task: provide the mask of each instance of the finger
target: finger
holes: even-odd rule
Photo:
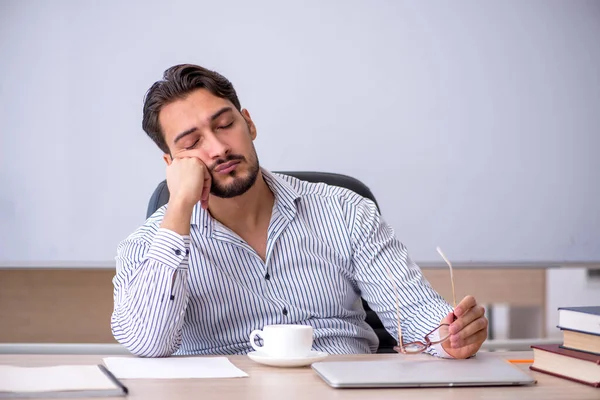
[[[451,348],[459,348],[471,345],[476,344],[480,345],[487,339],[488,335],[487,329],[481,330],[470,336],[464,339],[459,339],[454,341],[453,342],[451,338]]]
[[[477,304],[475,299],[473,296],[469,295],[464,298],[456,307],[454,311],[454,312],[457,317],[461,317],[466,312]]]
[[[210,173],[205,168],[204,175],[203,190],[201,198],[205,201],[208,201],[209,196],[212,182],[212,179]]]
[[[482,317],[485,313],[484,307],[476,305],[465,313],[450,325],[450,333],[454,334],[458,333],[471,323],[477,319]]]
[[[453,311],[452,311],[448,313],[441,322],[441,324],[447,324],[449,325],[456,320],[456,316],[455,316]]]
[[[200,196],[200,201],[202,204],[202,208],[207,209],[208,209],[208,200],[210,193],[210,189],[212,185],[212,178],[210,174],[206,168],[204,170],[204,181],[202,185],[202,193]]]
[[[207,191],[206,199],[207,197],[208,199],[208,194],[210,190],[212,182],[212,178],[211,175],[208,170],[205,170],[204,172],[204,176],[203,189]]]
[[[484,316],[472,322],[459,332],[450,336],[451,343],[455,342],[461,344],[470,337],[475,335],[482,331],[485,331],[487,335],[488,320]]]

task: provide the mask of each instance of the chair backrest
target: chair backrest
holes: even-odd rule
[[[373,201],[379,211],[379,206],[372,192],[364,183],[357,179],[343,174],[320,172],[298,171],[279,171],[278,173],[295,177],[302,180],[317,183],[324,183],[349,189],[364,197]],[[361,299],[367,315],[365,320],[374,330],[380,341],[378,353],[394,353],[393,347],[398,343],[387,331],[384,327],[381,321],[375,312],[371,310],[366,301]],[[168,202],[169,198],[169,192],[165,179],[157,186],[150,199],[147,211],[147,217],[149,217],[159,208]]]
[[[295,177],[299,179],[315,183],[324,183],[349,189],[364,197],[368,198],[373,201],[379,211],[379,206],[371,190],[363,183],[359,180],[350,176],[336,173],[297,171],[283,171],[278,173]],[[162,180],[154,191],[148,204],[146,218],[150,217],[156,210],[169,202],[169,191],[165,180]]]

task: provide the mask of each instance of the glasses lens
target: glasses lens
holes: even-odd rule
[[[427,337],[428,340],[433,344],[444,342],[446,340],[450,337],[449,325],[447,324],[443,324],[434,331],[430,333]]]
[[[415,343],[411,343],[403,345],[403,347],[404,353],[413,354],[415,354],[423,352],[426,348],[426,347],[423,343],[413,342]],[[399,346],[394,347],[394,348],[397,352],[402,353],[402,351]]]

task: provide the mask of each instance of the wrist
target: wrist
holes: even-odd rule
[[[176,196],[171,196],[168,202],[168,208],[176,210],[180,212],[188,212],[191,214],[192,211],[197,202],[196,200],[191,200]]]
[[[188,235],[190,232],[190,223],[195,203],[190,204],[189,202],[181,201],[174,199],[168,203],[165,215],[161,224],[161,228],[165,228],[173,231],[181,235]]]

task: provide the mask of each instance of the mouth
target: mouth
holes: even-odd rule
[[[241,162],[238,160],[233,160],[219,165],[213,170],[215,171],[213,172],[226,174],[231,172],[237,168],[237,165]]]

